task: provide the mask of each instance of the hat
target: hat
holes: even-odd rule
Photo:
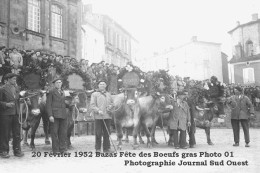
[[[6,80],[10,78],[17,77],[18,75],[14,73],[9,73],[7,74],[6,74],[4,78],[6,79]]]
[[[107,81],[104,79],[100,79],[97,83],[98,86],[99,84],[99,83],[103,82],[107,84]]]
[[[236,89],[240,92],[242,92],[243,89],[241,87],[237,86],[234,88]]]
[[[56,78],[51,82],[54,83],[59,80],[63,81],[62,80],[61,78]]]

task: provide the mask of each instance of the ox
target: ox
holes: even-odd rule
[[[77,119],[80,113],[86,113],[87,111],[86,106],[87,108],[87,96],[85,92],[76,92],[74,93],[69,94],[71,95],[66,96],[66,101],[68,106],[67,108],[67,112],[68,116],[67,121],[68,128],[67,133],[67,148],[70,149],[72,148],[71,142],[71,138],[70,140],[74,127],[75,121],[77,121]]]
[[[42,117],[45,136],[45,144],[49,145],[50,144],[49,135],[49,119],[46,110],[46,94],[41,91],[35,92],[28,91],[23,95],[29,99],[26,103],[28,104],[29,111],[28,112],[28,116],[22,126],[25,131],[24,138],[24,144],[28,146],[27,139],[28,131],[31,127],[31,139],[30,146],[34,151],[35,149],[35,143],[34,145],[35,134],[40,122],[40,121]],[[79,99],[79,94],[77,94],[67,91],[65,91],[66,98],[65,100],[67,108],[67,123],[68,127],[67,132],[67,147],[69,148],[71,147],[71,143],[70,138],[74,127],[74,123],[76,116],[80,113],[86,112],[84,104],[85,102],[81,102],[81,100],[87,100],[85,99]],[[23,107],[25,107],[25,104],[22,104]]]
[[[134,146],[138,146],[136,139],[140,123],[139,124],[140,117],[139,110],[140,112],[140,107],[138,101],[138,96],[139,98],[138,92],[136,88],[127,88],[129,89],[124,89],[124,93],[112,96],[115,110],[112,111],[114,115],[113,117],[117,133],[118,141],[119,139],[118,148],[120,149],[122,148],[123,128],[124,127],[128,128],[133,127],[133,134]]]
[[[215,116],[216,118],[218,114],[218,109],[216,104],[212,102],[207,102],[209,103],[204,103],[204,104],[203,108],[196,106],[193,103],[189,104],[191,112],[191,124],[191,128],[189,132],[189,140],[190,147],[194,147],[195,143],[196,145],[195,134],[195,127],[197,127],[205,130],[206,135],[207,139],[207,143],[210,145],[214,145],[212,141],[211,142],[210,133],[211,122]],[[192,126],[194,126],[194,128],[193,130]]]
[[[144,130],[145,133],[147,138],[147,146],[150,147],[151,147],[152,144],[156,143],[155,136],[156,125],[157,126],[161,126],[161,124],[163,120],[161,119],[165,119],[165,117],[163,118],[162,112],[163,112],[170,106],[171,100],[169,96],[164,94],[162,95],[154,94],[156,95],[151,96],[147,96],[139,98],[140,110],[140,119],[142,130]],[[151,131],[149,130],[150,128],[151,130]],[[151,137],[151,141],[150,139]]]
[[[38,127],[41,119],[42,119],[43,123],[43,127],[45,135],[45,144],[49,145],[50,144],[49,135],[49,121],[46,110],[45,111],[46,99],[46,95],[47,94],[42,91],[35,91],[31,90],[33,91],[27,91],[23,94],[25,97],[27,101],[22,103],[21,106],[22,108],[26,108],[26,103],[28,106],[28,114],[25,121],[22,125],[22,127],[25,131],[23,141],[24,145],[28,145],[27,138],[29,129],[31,128],[31,139],[30,146],[34,151],[35,147],[34,141],[35,137],[35,134]]]
[[[114,116],[114,120],[117,132],[117,136],[119,141],[118,148],[121,149],[122,145],[123,130],[121,129],[124,127],[128,128],[133,127],[133,145],[134,149],[138,148],[137,139],[141,127],[143,129],[147,137],[147,146],[150,147],[151,145],[151,139],[150,141],[151,134],[147,127],[152,127],[153,131],[155,131],[155,127],[154,123],[157,118],[156,114],[157,114],[158,110],[165,108],[165,96],[156,95],[152,96],[147,96],[139,98],[139,94],[136,88],[129,89],[125,89],[124,93],[114,96],[113,99],[115,107]]]

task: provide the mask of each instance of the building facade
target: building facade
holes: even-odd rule
[[[247,85],[260,85],[260,21],[258,18],[258,14],[252,14],[252,20],[245,24],[241,24],[238,22],[235,28],[228,32],[231,37],[232,51],[232,59],[228,62],[233,66],[232,77],[233,81],[231,82]]]
[[[197,37],[193,37],[191,42],[185,44],[176,48],[172,48],[162,53],[157,53],[153,56],[144,60],[142,68],[146,69],[146,71],[149,71],[162,69],[169,70],[169,74],[176,75],[183,77],[189,77],[193,79],[199,80],[203,80],[208,79],[213,75],[217,77],[219,81],[223,81],[222,65],[221,50],[221,44],[209,42],[197,41]]]
[[[226,84],[230,83],[229,80],[229,72],[228,61],[228,57],[225,53],[221,52],[222,64],[222,69],[223,79],[223,83],[227,83]]]
[[[131,42],[132,36],[123,28],[115,21],[108,16],[107,15],[103,15],[103,31],[105,39],[105,55],[106,53],[105,60],[106,62],[111,63],[120,67],[125,66],[127,62],[131,61]]]
[[[80,9],[81,4],[81,0],[1,0],[0,9],[0,45],[3,45],[9,48],[15,47],[21,49],[42,49],[51,51],[61,55],[68,55],[72,57],[80,59],[81,57],[80,39],[81,13]]]
[[[105,61],[105,43],[103,29],[103,19],[102,15],[92,13],[92,6],[90,5],[84,5],[83,11],[82,32],[82,58],[89,60],[90,63],[97,63],[103,60]]]

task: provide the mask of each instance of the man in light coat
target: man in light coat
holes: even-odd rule
[[[101,144],[102,134],[103,136],[103,152],[112,152],[110,149],[110,140],[109,142],[110,129],[111,115],[107,112],[112,109],[113,105],[113,101],[111,95],[106,90],[107,85],[105,80],[100,80],[98,83],[98,90],[91,95],[91,98],[90,107],[93,112],[95,121],[95,146],[96,152],[101,152]]]

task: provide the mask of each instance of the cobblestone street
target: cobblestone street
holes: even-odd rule
[[[121,157],[119,152],[116,157],[96,157],[94,147],[94,136],[76,136],[72,141],[74,149],[68,151],[71,153],[70,157],[52,157],[48,156],[44,157],[45,153],[51,151],[51,146],[44,145],[44,138],[40,138],[36,139],[36,153],[33,153],[27,146],[23,146],[23,151],[25,151],[25,158],[16,158],[11,154],[11,159],[0,159],[0,173],[31,172],[48,172],[52,170],[57,170],[65,172],[85,171],[88,172],[103,172],[107,171],[112,172],[145,172],[151,170],[146,165],[142,166],[138,165],[134,166],[125,166],[126,160],[135,162],[140,160],[144,162],[151,161],[167,162],[171,161],[177,164],[173,166],[152,166],[153,172],[159,171],[164,172],[168,172],[179,171],[186,172],[190,171],[195,172],[234,172],[238,173],[243,172],[258,172],[260,165],[260,147],[259,149],[260,140],[259,135],[260,129],[250,129],[251,141],[251,147],[245,149],[243,139],[244,141],[242,129],[241,132],[241,139],[240,146],[236,148],[232,146],[233,142],[233,135],[231,129],[212,129],[211,134],[212,141],[216,144],[212,146],[207,145],[205,134],[203,130],[198,129],[196,134],[197,142],[196,148],[184,150],[182,149],[177,150],[169,147],[165,144],[163,132],[157,129],[156,138],[160,144],[151,148],[147,148],[146,145],[141,145],[139,150],[133,150],[131,144],[131,138],[129,144],[124,143],[123,148],[120,152],[127,152],[136,153],[136,157]],[[180,160],[187,161],[203,161],[207,160],[207,166],[179,166]],[[165,153],[173,153],[175,150],[180,156],[170,157],[168,154],[163,157],[155,157],[154,152]],[[218,161],[223,160],[225,166],[210,166],[211,160]],[[93,153],[92,157],[76,157],[76,153],[80,156],[80,151],[84,152]],[[236,163],[240,161],[244,163],[247,161],[248,165],[240,166],[227,166],[232,163]],[[142,153],[150,153],[152,157],[140,157]],[[112,138],[115,143],[117,143],[115,133],[113,133]],[[183,153],[189,153],[187,158],[183,158]],[[233,153],[233,157],[224,157],[225,154],[231,156]],[[200,158],[200,152],[205,152]],[[219,155],[216,157],[210,157],[215,154]]]

